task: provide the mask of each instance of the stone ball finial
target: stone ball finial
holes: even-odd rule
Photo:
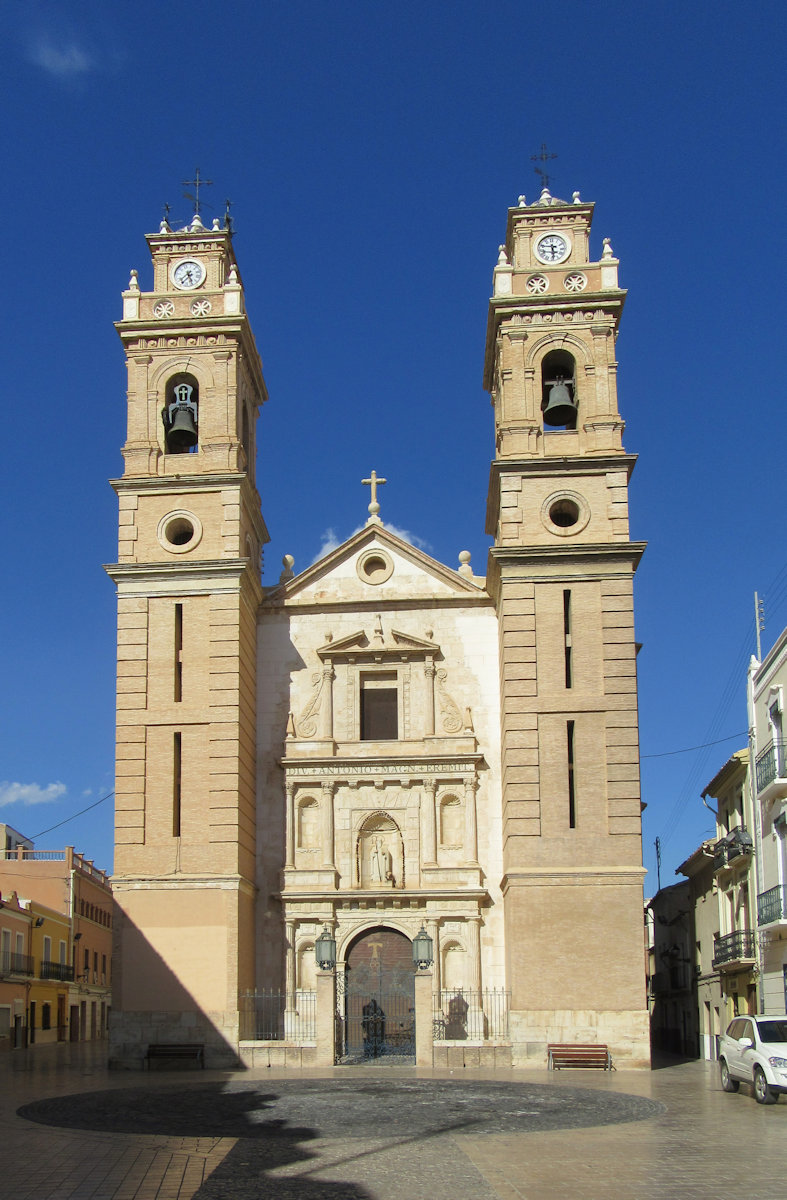
[[[499,247],[498,266],[505,266],[509,265],[505,245],[501,244]]]
[[[520,194],[518,198],[518,206],[521,208],[526,207],[526,197],[524,194]]]
[[[471,552],[464,550],[458,554],[459,561],[461,565],[458,569],[458,573],[465,578],[472,579],[473,577],[473,572],[470,565],[471,557]]]
[[[212,231],[220,231],[220,226],[218,217],[214,217],[212,223]]]
[[[581,204],[580,192],[575,190],[572,195],[572,199],[574,204]]]
[[[294,577],[293,565],[295,560],[293,556],[289,554],[285,554],[283,557],[282,562],[284,569],[280,576],[280,582],[282,583]]]
[[[609,259],[614,257],[610,238],[603,238],[603,248],[602,259]]]
[[[237,266],[233,263],[230,267],[227,283],[230,286],[237,286],[238,284]]]
[[[138,276],[138,272],[135,268],[130,271],[130,278],[128,288],[128,290],[139,291]]]

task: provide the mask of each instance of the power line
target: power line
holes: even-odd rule
[[[34,841],[52,831],[61,827],[94,808],[103,803],[114,795],[114,789],[108,793],[97,801],[69,817],[58,823],[36,834],[31,836],[30,840]]]
[[[657,758],[682,754],[714,746],[735,739],[743,738],[748,736],[747,731],[744,731],[713,741],[703,743],[683,749],[651,754],[646,754],[639,756],[643,759]]]

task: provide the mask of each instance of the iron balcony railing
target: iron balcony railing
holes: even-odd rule
[[[776,779],[787,778],[787,769],[785,751],[786,744],[784,739],[779,738],[771,741],[757,756],[755,761],[756,769],[756,782],[758,794]]]
[[[714,954],[712,962],[712,967],[731,962],[750,960],[755,960],[755,934],[748,930],[741,930],[730,934],[716,937],[714,941]]]
[[[11,975],[23,975],[32,976],[34,973],[33,957],[23,954],[6,951],[0,953],[0,975],[4,977]]]
[[[40,979],[57,980],[67,982],[73,982],[74,978],[74,967],[70,965],[57,962],[43,960],[40,966]]]
[[[765,925],[780,920],[787,919],[787,885],[778,885],[758,895],[758,925]]]

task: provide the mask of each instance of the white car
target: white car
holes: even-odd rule
[[[720,1040],[719,1061],[722,1088],[728,1092],[737,1092],[741,1082],[751,1083],[757,1103],[770,1104],[777,1102],[780,1094],[787,1091],[787,1014],[743,1016],[734,1019]]]

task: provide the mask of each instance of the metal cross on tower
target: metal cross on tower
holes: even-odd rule
[[[542,143],[538,154],[531,156],[531,161],[542,164],[543,165],[534,167],[534,171],[538,174],[541,179],[543,188],[548,188],[551,179],[550,175],[546,172],[545,167],[547,162],[557,158],[557,154],[549,153],[547,147],[546,143]]]
[[[386,483],[387,479],[378,477],[375,470],[372,470],[369,478],[362,480],[362,485],[371,487],[371,500],[368,509],[370,515],[366,524],[376,524],[381,523],[379,516],[380,506],[377,500],[377,487]]]
[[[195,188],[193,194],[188,192],[184,194],[186,198],[192,200],[194,204],[194,214],[199,216],[199,190],[201,186],[212,186],[213,181],[201,178],[199,166],[195,172],[195,179],[187,181],[182,181],[182,186]]]

